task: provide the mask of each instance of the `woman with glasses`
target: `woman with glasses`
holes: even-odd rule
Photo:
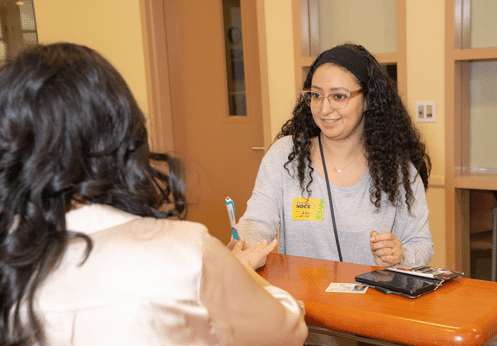
[[[404,262],[427,264],[433,256],[432,239],[428,223],[428,210],[425,193],[431,168],[430,157],[397,92],[396,87],[374,57],[361,45],[344,44],[324,52],[317,57],[310,68],[293,112],[293,117],[284,124],[280,133],[262,161],[252,196],[248,202],[247,210],[236,226],[242,240],[250,245],[263,239],[270,241],[279,236],[279,253],[380,266],[393,266]]]

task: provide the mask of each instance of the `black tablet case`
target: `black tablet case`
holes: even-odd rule
[[[411,298],[415,298],[435,290],[442,284],[443,280],[422,277],[386,270],[377,270],[365,273],[355,277],[356,282],[367,285],[385,293],[396,293]]]

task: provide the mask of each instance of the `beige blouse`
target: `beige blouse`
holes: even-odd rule
[[[288,293],[273,286],[264,289],[254,281],[240,263],[221,242],[209,235],[206,228],[198,223],[138,217],[108,206],[89,205],[67,213],[67,229],[90,234],[94,246],[88,259],[82,264],[86,243],[77,239],[70,244],[59,265],[38,290],[35,308],[44,322],[45,332],[50,345],[93,345],[302,345],[307,333],[302,311],[297,303]]]

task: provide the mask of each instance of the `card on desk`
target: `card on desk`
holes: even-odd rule
[[[350,293],[365,293],[368,287],[364,285],[351,283],[331,283],[326,290],[326,292]]]

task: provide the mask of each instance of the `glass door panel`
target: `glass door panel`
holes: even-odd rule
[[[362,45],[373,54],[384,53],[392,53],[397,51],[396,0],[322,0],[317,3],[318,10],[319,46],[320,52],[328,49],[348,41]]]
[[[229,112],[230,116],[247,116],[244,64],[243,43],[242,37],[241,8],[240,0],[223,0],[223,12],[225,36],[225,45],[226,61],[228,94]]]
[[[470,128],[469,139],[470,143],[469,158],[470,172],[475,173],[497,173],[497,153],[496,155],[497,142],[497,60],[490,61],[476,61],[470,63],[470,80],[469,85],[470,89],[469,110],[469,116]]]
[[[497,47],[497,5],[497,1],[493,0],[471,0],[470,9],[471,16],[470,17],[470,48],[476,48]]]
[[[16,57],[18,53],[28,46],[38,43],[35,19],[32,0],[19,1],[15,0],[2,0],[0,3],[0,65],[7,61]]]

